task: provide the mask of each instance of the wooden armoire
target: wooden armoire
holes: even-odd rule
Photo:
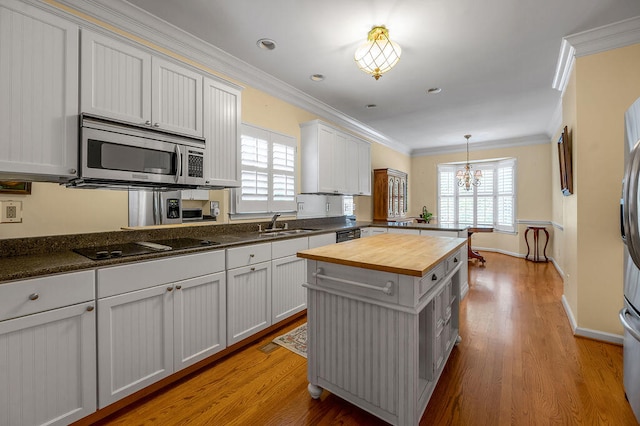
[[[406,217],[407,211],[407,190],[408,177],[407,173],[393,169],[388,168],[384,169],[374,169],[373,210],[373,221],[397,221],[402,220]]]

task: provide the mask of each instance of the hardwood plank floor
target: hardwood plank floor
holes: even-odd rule
[[[471,288],[461,305],[460,333],[463,340],[453,351],[420,424],[431,425],[637,425],[625,397],[622,382],[622,347],[573,336],[561,303],[562,281],[551,263],[534,263],[503,255],[484,252],[486,268],[469,263]],[[231,356],[219,360],[212,366],[115,414],[99,423],[106,425],[382,425],[386,423],[325,391],[319,401],[310,399],[306,389],[306,359],[280,347],[266,354],[259,350],[276,336],[304,322],[303,318]]]

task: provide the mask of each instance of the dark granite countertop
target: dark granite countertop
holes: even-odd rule
[[[133,231],[122,231],[0,240],[0,284],[22,279],[33,278],[46,275],[92,269],[107,266],[214,250],[219,250],[231,247],[321,234],[346,229],[368,226],[368,222],[356,222],[331,219],[309,219],[294,221],[288,221],[290,229],[310,229],[311,231],[299,234],[262,237],[258,231],[258,223],[253,223],[230,225],[218,225]],[[77,248],[93,247],[139,241],[167,240],[186,237],[214,241],[220,244],[179,250],[162,251],[127,257],[106,259],[94,261],[72,251]],[[262,229],[266,228],[267,223],[262,223]]]
[[[207,251],[224,249],[236,246],[308,236],[368,226],[385,227],[401,226],[405,228],[461,231],[467,227],[454,227],[415,223],[402,225],[391,222],[358,222],[348,221],[343,218],[331,218],[327,219],[308,219],[287,221],[290,229],[311,229],[312,231],[299,234],[264,237],[257,233],[259,222],[231,225],[189,226],[164,229],[120,231],[0,240],[0,285],[11,281],[48,275],[89,269]],[[185,237],[210,240],[220,244],[180,250],[163,251],[127,257],[94,261],[72,251],[77,248],[95,247],[130,242],[176,239]],[[263,230],[269,222],[261,223]]]

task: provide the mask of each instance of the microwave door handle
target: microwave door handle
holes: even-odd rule
[[[181,152],[180,147],[179,145],[175,145],[175,150],[177,165],[175,178],[174,179],[176,183],[179,181],[180,177],[182,174],[182,156]]]

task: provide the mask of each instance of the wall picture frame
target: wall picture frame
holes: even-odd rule
[[[568,196],[573,194],[572,158],[572,150],[570,134],[567,126],[565,126],[558,141],[558,154],[561,190],[564,196]]]
[[[31,194],[31,182],[17,181],[0,181],[0,194]]]

